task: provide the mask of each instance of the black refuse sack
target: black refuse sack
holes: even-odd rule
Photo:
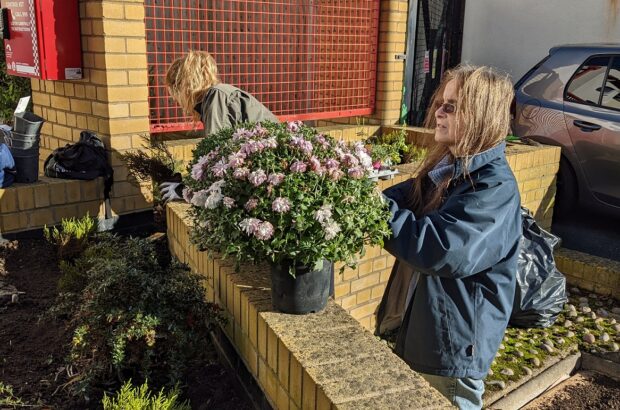
[[[553,253],[554,248],[559,246],[560,239],[552,234],[540,228],[528,210],[522,207],[523,233],[520,242],[521,247],[518,260],[517,283],[513,308],[509,324],[518,327],[547,327],[553,324],[567,300],[566,293],[566,280],[563,274],[556,269]]]
[[[113,182],[113,168],[109,165],[105,147],[102,141],[93,133],[89,131],[82,131],[80,135],[80,140],[74,144],[68,144],[63,147],[55,149],[47,158],[44,165],[45,175],[49,177],[69,179],[91,180],[100,176],[104,176],[104,198],[109,200],[111,187]]]

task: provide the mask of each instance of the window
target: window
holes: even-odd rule
[[[610,67],[605,85],[603,89],[603,93],[601,105],[608,108],[620,110],[620,56],[615,56]]]
[[[584,63],[575,74],[568,85],[566,93],[566,100],[579,103],[591,105],[599,105],[600,98],[602,93],[604,94],[603,85],[609,63],[610,57],[606,56],[603,57],[599,56],[591,58]]]

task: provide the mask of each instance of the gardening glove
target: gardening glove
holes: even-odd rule
[[[162,195],[162,200],[166,203],[169,201],[180,200],[183,198],[179,192],[183,189],[182,183],[178,182],[164,182],[159,185],[160,191]]]

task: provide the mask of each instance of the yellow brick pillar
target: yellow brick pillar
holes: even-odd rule
[[[96,132],[112,152],[111,161],[115,171],[115,182],[112,193],[112,207],[115,214],[128,213],[149,208],[150,194],[131,185],[127,180],[127,171],[117,154],[132,148],[141,148],[141,135],[149,134],[147,63],[143,0],[80,0],[79,4],[84,75],[83,80],[71,81],[54,81],[32,80],[34,112],[47,120],[42,130],[41,161],[54,149],[79,140],[80,131],[89,130]]]
[[[405,60],[396,60],[395,55],[406,53],[406,42],[408,7],[408,0],[390,0],[381,2],[381,9],[379,29],[376,92],[376,106],[375,113],[370,118],[371,123],[377,123],[383,125],[397,124],[400,117]]]

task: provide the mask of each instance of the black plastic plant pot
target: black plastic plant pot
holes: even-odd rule
[[[22,112],[24,113],[14,114],[14,131],[21,134],[27,134],[34,135],[39,133],[43,124],[46,120],[31,112]]]
[[[316,271],[313,267],[299,266],[295,267],[295,278],[289,272],[289,264],[271,265],[272,290],[271,294],[273,307],[280,312],[292,314],[303,314],[319,312],[325,308],[330,291],[331,276],[333,271],[331,262],[325,261]]]

